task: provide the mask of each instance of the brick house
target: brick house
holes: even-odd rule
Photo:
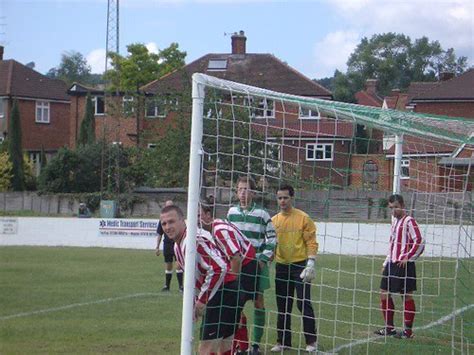
[[[136,140],[137,124],[141,123],[137,118],[134,112],[135,108],[128,104],[133,103],[133,100],[121,94],[117,95],[106,95],[103,86],[91,87],[78,83],[73,83],[67,91],[70,96],[71,101],[70,120],[70,130],[69,145],[74,148],[77,144],[77,141],[81,124],[85,114],[86,100],[87,94],[90,93],[94,109],[95,121],[95,132],[98,139],[104,138],[108,143],[118,143],[126,147],[137,146]],[[111,101],[106,104],[106,99]],[[116,114],[111,113],[116,110]],[[128,112],[127,116],[123,112]]]
[[[8,118],[11,112],[14,100],[17,100],[20,114],[22,134],[22,148],[28,154],[30,159],[35,165],[36,173],[39,173],[41,149],[45,151],[47,158],[55,154],[59,148],[69,145],[69,133],[70,99],[66,92],[67,88],[63,81],[49,78],[22,64],[12,59],[3,60],[4,47],[0,46],[0,140],[5,139],[8,135]]]
[[[310,178],[322,183],[329,183],[341,187],[347,185],[349,177],[347,173],[353,134],[353,125],[320,116],[318,112],[297,105],[282,107],[282,102],[264,99],[254,100],[252,105],[255,109],[253,121],[257,127],[262,123],[269,126],[268,143],[273,144],[278,141],[281,159],[286,162],[290,162],[301,169],[300,176],[304,179]],[[188,64],[182,69],[169,74],[142,87],[143,91],[154,97],[166,96],[171,92],[190,92],[192,73],[202,73],[228,80],[279,92],[320,99],[333,100],[332,93],[325,88],[308,78],[273,55],[261,53],[246,53],[246,36],[242,30],[231,37],[231,53],[215,53],[207,54]],[[171,112],[161,118],[162,122],[172,124],[174,116]],[[145,118],[144,127],[149,127],[153,122]],[[242,105],[249,99],[242,97]]]
[[[469,145],[456,146],[410,136],[405,136],[401,172],[401,181],[402,189],[406,189],[422,191],[458,191],[464,189],[463,182],[473,162],[473,147]],[[408,110],[422,113],[461,117],[474,118],[474,70],[470,70],[456,78],[448,73],[441,73],[439,82],[415,82],[411,84],[406,93],[402,93],[398,90],[394,90],[384,98],[382,107],[400,110]],[[393,139],[384,136],[384,150],[385,160],[379,156],[366,157],[376,160],[378,168],[388,174],[381,188],[391,187],[393,177],[394,153]],[[373,102],[366,99],[367,94],[357,96],[364,100],[365,104]],[[471,178],[466,189],[472,190],[473,182]],[[352,164],[361,166],[364,162],[356,162]]]

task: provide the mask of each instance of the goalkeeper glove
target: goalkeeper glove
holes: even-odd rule
[[[308,282],[310,283],[315,277],[315,271],[314,267],[315,263],[315,259],[313,258],[309,258],[307,261],[307,263],[305,268],[300,275],[300,277],[303,281],[304,282]]]

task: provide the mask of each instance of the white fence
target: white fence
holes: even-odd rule
[[[53,218],[3,217],[0,220],[0,246],[15,245],[48,246],[101,247],[139,249],[154,249],[156,245],[156,220],[145,219]],[[387,224],[353,223],[321,223],[317,223],[319,248],[320,253],[325,253],[349,255],[385,255],[388,247],[388,239],[391,227]],[[472,238],[472,226],[465,226],[460,232],[460,227],[455,225],[420,225],[422,233],[426,240],[425,257],[456,257],[458,252],[458,243],[464,244],[462,240]],[[459,258],[469,257],[471,249],[459,248]]]

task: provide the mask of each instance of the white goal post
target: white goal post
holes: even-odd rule
[[[373,337],[372,329],[383,324],[378,306],[380,267],[388,246],[390,213],[387,209],[387,197],[392,193],[402,193],[406,198],[406,209],[417,219],[426,241],[426,251],[417,264],[418,290],[415,294],[417,305],[417,316],[414,329],[424,335],[410,345],[403,344],[405,351],[419,349],[468,353],[473,337],[465,333],[468,327],[465,323],[473,322],[472,303],[472,248],[474,135],[474,120],[421,114],[377,108],[281,93],[224,80],[198,73],[192,77],[192,115],[187,212],[187,235],[181,340],[181,355],[188,355],[195,351],[196,330],[193,321],[194,283],[199,200],[211,194],[216,202],[216,217],[224,218],[229,207],[234,203],[235,181],[241,175],[251,176],[259,183],[258,203],[275,213],[274,189],[283,182],[291,183],[297,190],[295,203],[315,220],[318,228],[319,255],[317,265],[318,278],[313,284],[313,305],[316,314],[319,345],[325,351],[369,352],[394,349],[390,339]],[[275,340],[277,311],[270,299],[266,299],[268,314],[262,347],[267,353]],[[399,326],[403,315],[399,307],[396,315]],[[292,313],[301,323],[301,316],[296,308]],[[302,348],[295,339],[295,349]]]

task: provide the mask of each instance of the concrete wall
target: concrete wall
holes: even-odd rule
[[[1,217],[0,222],[0,246],[15,245],[44,246],[104,247],[113,248],[142,249],[152,249],[156,248],[155,226],[156,220],[148,219],[107,219],[51,218]],[[348,255],[386,255],[390,230],[389,224],[339,223],[322,223],[317,223],[319,247],[320,253],[324,253]],[[472,225],[460,230],[459,226],[453,225],[420,225],[421,230],[426,242],[425,257],[456,257],[458,250],[458,240],[460,240],[459,257],[469,257],[472,249]]]

